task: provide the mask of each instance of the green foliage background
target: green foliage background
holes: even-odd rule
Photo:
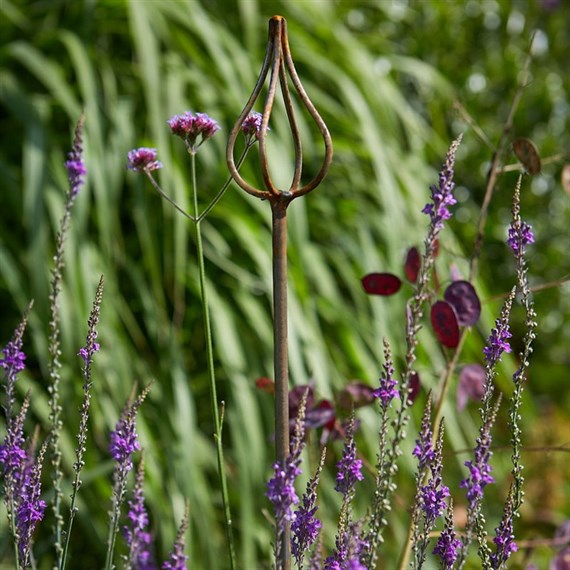
[[[29,366],[19,388],[33,387],[31,428],[47,425],[46,372],[47,299],[54,239],[63,210],[66,177],[63,165],[75,122],[85,110],[88,183],[76,202],[67,248],[61,307],[63,339],[64,467],[71,470],[81,388],[80,361],[75,355],[85,339],[88,314],[100,273],[106,281],[96,365],[91,436],[70,567],[100,568],[104,551],[112,465],[107,453],[108,436],[134,383],[156,382],[137,422],[147,462],[147,496],[161,558],[170,548],[186,496],[191,500],[191,522],[188,537],[191,568],[224,568],[224,542],[216,474],[192,228],[142,178],[126,170],[126,153],[135,146],[155,146],[165,167],[159,174],[161,185],[180,205],[189,206],[189,168],[182,145],[169,135],[166,119],[187,109],[209,113],[223,129],[199,151],[199,185],[206,204],[226,178],[225,139],[254,85],[264,55],[267,19],[276,12],[287,18],[293,56],[306,89],[330,128],[335,147],[335,160],[325,184],[290,209],[290,369],[294,386],[314,380],[319,396],[330,398],[353,378],[375,385],[382,361],[381,338],[389,337],[400,364],[404,340],[403,310],[410,288],[389,299],[369,298],[361,291],[360,276],[381,269],[401,274],[405,248],[421,244],[427,221],[421,211],[451,139],[465,132],[456,170],[459,204],[443,239],[438,271],[444,285],[453,261],[465,277],[491,152],[452,106],[457,98],[494,144],[502,129],[533,30],[537,30],[530,85],[525,89],[511,135],[533,138],[543,157],[562,155],[569,149],[568,58],[570,50],[568,3],[514,0],[501,2],[337,1],[285,2],[227,1],[3,1],[0,5],[2,45],[0,59],[2,209],[0,215],[0,343],[5,344],[29,299],[36,300],[25,342]],[[269,568],[272,536],[264,493],[273,458],[271,397],[255,389],[255,378],[272,375],[270,218],[268,207],[233,187],[203,224],[220,394],[226,403],[225,448],[240,568]],[[568,442],[569,295],[567,283],[536,292],[540,329],[523,411],[527,447]],[[522,210],[538,236],[529,260],[534,286],[568,278],[570,206],[559,179],[566,154],[544,165],[541,175],[524,181]],[[478,286],[485,307],[482,321],[469,335],[462,362],[480,361],[482,343],[514,278],[514,265],[504,244],[516,172],[502,176],[491,209]],[[522,539],[549,537],[570,512],[565,453],[526,452],[527,500],[517,532]],[[472,448],[478,415],[473,403],[466,414],[456,414],[453,389],[446,411],[448,429],[447,483],[456,491],[466,450]],[[392,568],[404,536],[413,465],[408,454],[402,458],[401,482],[381,568]],[[410,449],[427,389],[435,388],[446,358],[426,327],[418,367],[425,392],[416,405],[407,445]],[[276,108],[271,124],[271,166],[286,185],[293,164],[284,111]],[[333,443],[322,488],[322,512],[327,524],[326,545],[331,546],[339,502],[330,484],[340,444]],[[508,449],[495,453],[498,484],[489,494],[489,531],[496,526],[508,485]],[[358,446],[374,464],[377,415],[364,408]],[[304,118],[306,178],[320,166],[321,149]],[[36,555],[48,569],[51,554],[47,529],[38,534]],[[373,481],[368,475],[357,498],[355,513],[364,514]],[[513,359],[506,362],[498,383],[509,393]],[[539,549],[518,554],[544,563],[552,551]],[[509,444],[506,422],[499,424],[496,445]],[[242,170],[249,180],[258,180],[255,157]],[[2,514],[0,553],[7,557],[7,535]],[[515,347],[524,329],[515,311]],[[314,467],[317,436],[306,460]],[[460,513],[463,494],[456,493]]]

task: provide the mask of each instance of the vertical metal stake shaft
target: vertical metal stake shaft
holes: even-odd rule
[[[272,202],[272,213],[273,273],[274,323],[274,353],[275,391],[275,432],[277,461],[283,463],[289,454],[289,423],[288,378],[287,325],[287,224],[286,211],[287,203],[283,199]],[[279,549],[280,555],[279,570],[290,570],[290,527],[287,523],[285,528],[279,539],[281,543]]]

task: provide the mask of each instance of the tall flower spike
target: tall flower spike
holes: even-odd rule
[[[68,155],[68,160],[64,163],[68,173],[68,177],[70,185],[70,198],[75,199],[84,183],[84,178],[87,173],[86,167],[83,158],[83,138],[84,116],[82,115],[79,120],[76,127],[72,149]]]

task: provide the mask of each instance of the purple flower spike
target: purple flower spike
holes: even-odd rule
[[[383,373],[380,379],[380,387],[373,392],[374,397],[379,399],[383,409],[387,409],[393,398],[398,396],[397,381],[393,378],[394,372],[393,362],[390,347],[388,341],[384,338],[384,355],[385,359],[383,367]]]
[[[128,169],[138,172],[150,172],[159,169],[163,167],[162,163],[157,160],[157,150],[153,148],[148,148],[143,147],[131,150],[128,154]]]
[[[419,465],[418,467],[420,471],[431,464],[435,456],[435,452],[432,443],[431,414],[431,395],[427,401],[423,416],[419,435],[419,439],[416,440],[416,445],[412,453],[419,460]]]
[[[318,508],[317,503],[317,489],[321,472],[324,462],[326,454],[326,448],[323,448],[318,468],[314,476],[308,483],[305,492],[303,496],[301,505],[295,514],[295,518],[291,526],[291,550],[294,557],[299,568],[303,568],[304,555],[314,543],[317,540],[322,524],[320,520],[314,516]]]
[[[194,116],[189,110],[184,113],[171,117],[167,122],[173,134],[180,137],[185,143],[190,153],[194,154],[203,143],[214,135],[220,128],[217,122],[204,113],[196,113]]]
[[[493,540],[497,547],[496,552],[491,555],[491,567],[496,570],[503,567],[511,555],[518,550],[517,546],[514,539],[512,506],[512,494],[507,499],[503,517],[499,525],[495,530],[495,537]]]
[[[128,502],[129,508],[127,515],[128,523],[123,530],[126,542],[129,549],[129,562],[132,568],[139,570],[156,570],[157,567],[154,558],[152,550],[152,537],[147,528],[149,524],[149,517],[144,502],[144,461],[142,458],[137,471],[135,486],[133,492],[133,498]]]
[[[361,471],[362,467],[362,460],[356,458],[356,448],[354,440],[354,417],[352,417],[347,429],[346,439],[341,460],[337,464],[337,473],[335,490],[346,497],[353,493],[356,481],[361,481],[364,477]]]
[[[507,243],[515,254],[520,254],[524,255],[526,246],[535,242],[535,238],[531,226],[525,222],[521,222],[518,226],[514,223],[509,226]]]
[[[436,232],[443,228],[443,222],[451,217],[448,207],[453,205],[457,202],[453,195],[453,190],[455,186],[453,181],[454,171],[455,155],[462,138],[461,134],[451,145],[448,152],[445,163],[439,175],[439,184],[430,186],[432,203],[427,203],[422,212],[429,215],[433,227]]]
[[[439,556],[442,563],[443,570],[447,570],[453,567],[458,555],[459,550],[462,546],[461,540],[457,539],[453,524],[453,507],[450,499],[450,507],[449,505],[444,529],[441,534],[433,551],[435,555]]]
[[[466,461],[465,464],[469,470],[469,476],[461,482],[460,487],[467,489],[467,498],[472,509],[479,502],[483,495],[483,490],[485,486],[494,482],[494,478],[490,475],[492,468],[489,464],[492,454],[490,448],[492,441],[491,428],[494,424],[498,408],[496,404],[487,421],[481,428],[480,434],[476,441],[474,453],[474,461]]]
[[[64,163],[68,173],[68,177],[70,185],[70,194],[71,198],[75,198],[79,192],[84,183],[84,177],[86,176],[87,172],[85,164],[83,160],[83,142],[82,138],[83,132],[83,118],[82,116],[76,127],[72,149],[68,155],[68,160]]]
[[[501,318],[496,320],[496,327],[491,332],[486,345],[483,350],[488,365],[493,366],[499,361],[503,353],[504,352],[511,353],[511,347],[507,339],[511,338],[508,321]]]
[[[187,570],[186,560],[188,560],[188,557],[185,553],[185,534],[188,528],[188,523],[189,511],[187,505],[186,510],[177,534],[173,548],[168,559],[163,563],[162,568],[164,570]]]
[[[116,429],[110,433],[110,442],[109,451],[114,460],[124,467],[126,471],[130,471],[133,466],[131,458],[132,454],[141,449],[136,430],[136,411],[132,405],[128,405],[125,409],[116,425]]]

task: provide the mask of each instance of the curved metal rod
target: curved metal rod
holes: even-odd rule
[[[301,188],[293,192],[293,198],[301,196],[311,191],[319,185],[326,175],[330,166],[332,160],[333,150],[331,137],[327,127],[320,115],[306,93],[303,87],[295,68],[288,43],[287,28],[286,22],[283,18],[283,29],[281,39],[282,43],[282,47],[285,63],[294,86],[301,100],[317,125],[321,133],[325,147],[325,156],[320,170],[312,180]]]
[[[270,66],[271,59],[274,41],[270,34],[263,64],[256,84],[252,93],[242,112],[231,131],[228,139],[226,151],[226,160],[228,168],[232,177],[241,188],[252,195],[262,199],[267,199],[271,196],[270,192],[257,189],[244,180],[239,173],[234,160],[234,154],[235,142],[244,121],[252,109],[264,85]],[[267,122],[264,131],[263,126],[260,134],[260,138],[266,136]]]
[[[266,186],[271,194],[278,199],[281,193],[274,184],[270,175],[266,149],[266,134],[269,120],[274,102],[280,68],[283,64],[283,58],[281,40],[283,18],[278,19],[274,17],[270,20],[269,31],[269,40],[273,45],[273,61],[268,91],[264,105],[262,119],[261,132],[259,138],[259,145],[261,172]]]

